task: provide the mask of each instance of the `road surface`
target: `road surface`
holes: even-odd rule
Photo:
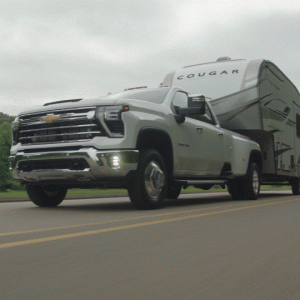
[[[300,223],[299,218],[300,204],[299,197],[284,191],[279,193],[266,192],[256,201],[234,201],[225,193],[182,195],[178,200],[167,201],[162,209],[149,211],[139,211],[134,209],[127,197],[111,199],[66,200],[57,208],[37,208],[31,202],[9,203],[0,203],[0,299],[157,299],[256,299],[300,299]]]

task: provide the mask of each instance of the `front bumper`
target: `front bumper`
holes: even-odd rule
[[[44,181],[51,181],[85,182],[100,182],[109,178],[116,179],[126,177],[131,171],[135,171],[137,168],[139,154],[138,150],[119,150],[100,151],[94,148],[83,148],[79,150],[65,151],[54,151],[31,153],[19,152],[15,155],[10,156],[10,170],[14,179],[22,182],[29,183]]]

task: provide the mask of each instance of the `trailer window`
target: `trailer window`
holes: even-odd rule
[[[298,138],[300,138],[300,115],[298,114],[296,114],[296,133]]]

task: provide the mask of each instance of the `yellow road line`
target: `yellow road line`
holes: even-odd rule
[[[82,224],[71,225],[58,227],[48,228],[39,229],[26,231],[14,232],[8,233],[4,233],[0,234],[0,237],[21,234],[37,233],[38,232],[51,231],[65,229],[75,228],[105,224],[121,222],[130,221],[148,218],[152,218],[168,216],[176,215],[181,214],[197,212],[205,210],[214,209],[224,207],[224,205],[220,206],[212,207],[208,207],[199,209],[180,211],[181,212],[162,213],[164,214],[147,215],[129,218],[112,220],[106,221],[97,222]],[[231,206],[237,206],[235,205],[237,204],[233,205]]]
[[[291,199],[293,200],[279,201],[249,206],[229,209],[224,210],[205,213],[188,216],[184,216],[175,218],[160,220],[146,222],[127,225],[113,227],[102,229],[81,232],[68,234],[60,235],[49,237],[33,239],[7,243],[0,244],[0,249],[9,248],[19,246],[30,245],[40,243],[60,240],[65,239],[85,236],[104,233],[129,229],[135,228],[139,228],[149,226],[160,224],[173,222],[192,219],[208,216],[226,213],[264,206],[287,202],[296,201],[296,199]]]

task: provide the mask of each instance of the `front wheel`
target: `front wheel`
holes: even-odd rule
[[[58,186],[45,186],[31,185],[27,185],[26,188],[27,193],[31,201],[36,205],[42,207],[54,207],[60,204],[64,199],[67,193],[67,188],[62,187]]]
[[[131,201],[136,208],[141,209],[155,209],[160,207],[165,199],[167,188],[166,181],[167,183],[167,176],[165,164],[163,159],[160,153],[154,149],[147,149],[140,152],[140,157],[138,167],[135,176],[133,180],[128,187],[128,193]]]

